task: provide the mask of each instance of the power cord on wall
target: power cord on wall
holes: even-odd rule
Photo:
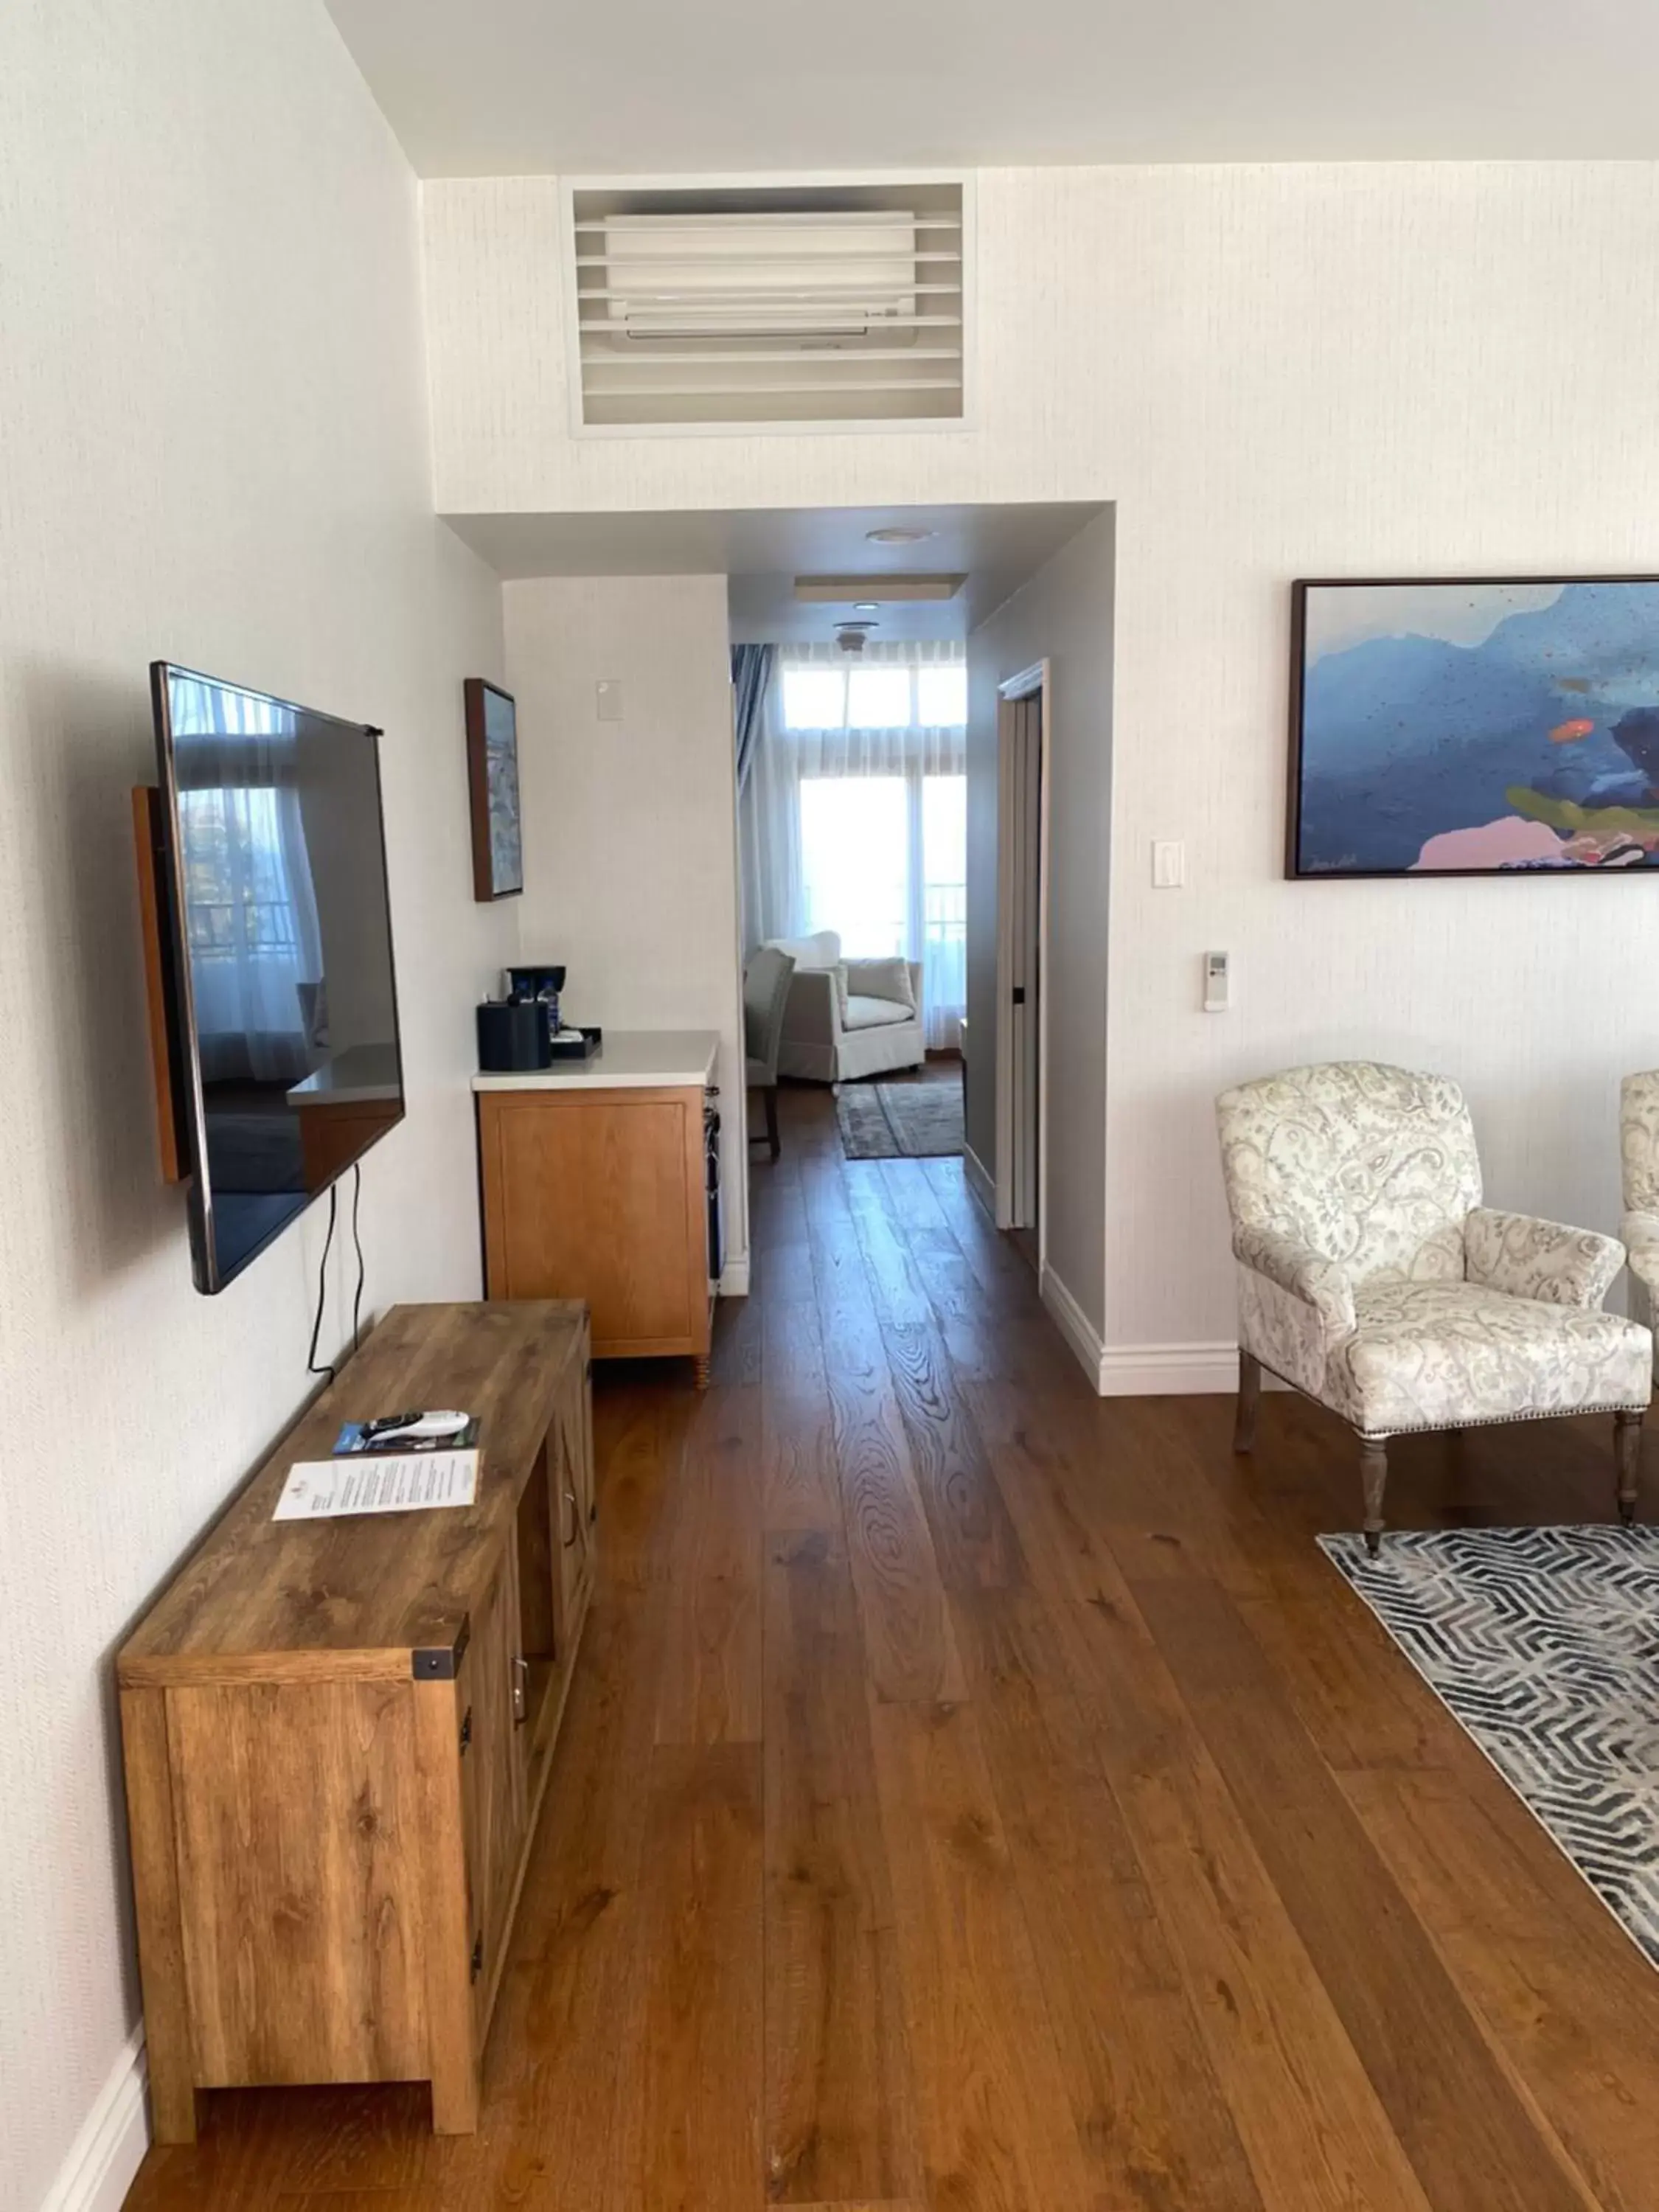
[[[307,1358],[307,1372],[313,1375],[325,1374],[330,1383],[334,1381],[337,1370],[334,1364],[318,1364],[317,1353],[325,1310],[326,1292],[326,1270],[335,1232],[337,1206],[337,1188],[331,1184],[329,1194],[329,1216],[325,1244],[319,1265],[317,1304]]]
[[[359,1212],[362,1188],[361,1163],[354,1164],[354,1185],[351,1213],[351,1229],[357,1264],[357,1278],[353,1305],[352,1349],[356,1352],[359,1341],[362,1308],[366,1279],[366,1265],[359,1228]]]
[[[319,1266],[317,1304],[307,1358],[307,1373],[325,1376],[331,1384],[337,1377],[337,1363],[318,1363],[317,1354],[326,1302],[327,1267],[336,1230],[337,1213],[337,1184],[330,1187],[328,1224]],[[356,1280],[353,1301],[351,1346],[355,1353],[360,1342],[362,1310],[366,1283],[366,1263],[360,1229],[362,1175],[360,1163],[354,1164],[350,1225],[356,1264]]]

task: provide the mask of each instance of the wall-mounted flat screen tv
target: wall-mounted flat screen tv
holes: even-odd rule
[[[150,672],[161,776],[156,860],[177,1121],[187,1173],[194,1276],[199,1291],[216,1293],[404,1115],[404,1104],[376,731],[159,661]]]

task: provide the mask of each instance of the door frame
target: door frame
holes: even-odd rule
[[[1040,702],[1039,720],[1037,1127],[1036,1234],[1039,1275],[1046,1262],[1048,1203],[1050,872],[1050,805],[1053,736],[1051,666],[1047,656],[997,684],[998,792],[995,1071],[996,1085],[995,1222],[1000,1231],[1013,1227],[1013,1109],[1015,1085],[1013,1025],[1009,1017],[1014,955],[1014,859],[1012,837],[1012,704],[1036,696]]]

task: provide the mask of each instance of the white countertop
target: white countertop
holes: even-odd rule
[[[363,1100],[380,1101],[398,1098],[402,1094],[398,1051],[392,1044],[386,1043],[348,1048],[287,1092],[288,1102],[296,1109]]]
[[[471,1079],[474,1091],[582,1088],[597,1089],[705,1086],[712,1079],[719,1043],[716,1031],[625,1030],[607,1029],[599,1051],[585,1061],[557,1061],[545,1070],[478,1073]]]

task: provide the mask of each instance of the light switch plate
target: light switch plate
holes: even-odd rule
[[[1185,885],[1185,853],[1183,842],[1176,840],[1153,840],[1152,847],[1152,884],[1154,888],[1180,888]]]
[[[596,684],[596,713],[598,720],[608,722],[621,722],[623,718],[623,690],[621,682],[617,679],[600,679]]]

